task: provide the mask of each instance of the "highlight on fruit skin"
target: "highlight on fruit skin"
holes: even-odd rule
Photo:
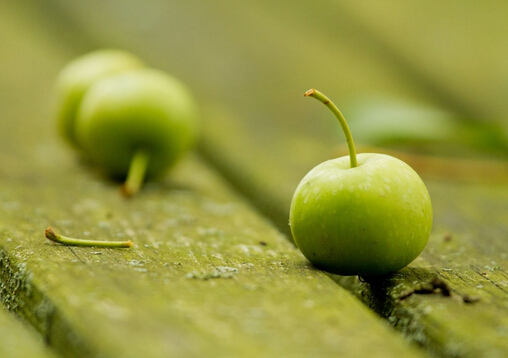
[[[115,241],[93,240],[79,239],[67,237],[56,233],[50,226],[45,231],[45,236],[48,240],[67,246],[95,247],[110,248],[129,248],[133,246],[133,242],[131,240],[123,241]]]

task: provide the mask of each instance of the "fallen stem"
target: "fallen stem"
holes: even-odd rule
[[[49,226],[45,231],[45,237],[50,240],[64,245],[71,246],[94,247],[117,248],[129,248],[133,246],[133,242],[131,240],[125,241],[107,241],[95,240],[77,239],[68,237],[58,234]]]

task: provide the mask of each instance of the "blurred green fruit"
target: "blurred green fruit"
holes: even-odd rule
[[[92,52],[76,59],[63,68],[57,79],[56,86],[56,113],[59,129],[64,138],[74,146],[79,146],[76,142],[74,129],[77,110],[85,93],[94,82],[101,78],[128,70],[144,66],[142,61],[130,53],[121,50],[109,49]]]
[[[145,68],[141,68],[109,76],[95,82],[84,95],[77,114],[75,129],[75,137],[79,145],[93,162],[99,165],[112,176],[127,177],[125,192],[129,196],[138,190],[145,177],[154,177],[162,174],[169,168],[195,144],[198,132],[197,105],[191,93],[183,83],[162,71]]]

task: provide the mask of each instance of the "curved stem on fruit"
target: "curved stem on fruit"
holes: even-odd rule
[[[133,242],[129,240],[127,241],[104,241],[94,240],[78,239],[66,237],[62,235],[57,234],[50,226],[45,231],[45,237],[50,240],[64,245],[71,246],[93,247],[116,248],[129,248],[133,246]]]
[[[140,150],[135,153],[131,162],[126,180],[121,188],[122,192],[126,197],[130,197],[138,192],[143,184],[147,169],[150,157],[148,153],[142,150]]]
[[[355,148],[351,132],[345,119],[341,112],[329,98],[317,90],[315,89],[310,89],[303,94],[307,97],[312,97],[318,100],[327,106],[332,112],[338,120],[340,124],[345,135],[348,148],[349,149],[350,163],[351,168],[358,167]]]

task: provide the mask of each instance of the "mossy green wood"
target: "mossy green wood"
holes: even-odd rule
[[[274,221],[286,228],[289,198],[301,177],[317,163],[336,154],[334,149],[336,126],[316,126],[316,110],[297,97],[310,85],[336,89],[342,95],[348,95],[342,84],[354,85],[353,90],[369,88],[369,82],[391,95],[408,92],[409,96],[421,94],[419,90],[393,80],[393,71],[378,62],[372,67],[373,53],[359,49],[356,43],[350,47],[328,47],[324,61],[344,64],[333,69],[338,73],[319,72],[321,67],[312,62],[312,70],[301,76],[293,76],[308,67],[297,66],[317,57],[297,57],[302,61],[294,61],[296,54],[313,52],[301,52],[303,31],[295,35],[291,16],[272,16],[260,26],[252,15],[253,9],[264,15],[271,13],[263,3],[253,3],[250,8],[239,9],[241,16],[228,17],[216,23],[208,10],[200,21],[208,21],[208,36],[224,39],[225,46],[216,47],[222,55],[204,62],[190,52],[178,51],[178,58],[174,57],[175,48],[188,48],[189,41],[171,41],[170,32],[154,31],[150,37],[135,36],[142,27],[123,28],[121,19],[131,13],[124,12],[113,18],[115,25],[94,29],[87,20],[90,16],[73,15],[76,24],[87,30],[74,38],[88,41],[100,32],[104,39],[138,50],[156,63],[166,67],[169,63],[180,71],[184,79],[196,86],[205,105],[205,114],[208,118],[203,150],[269,213]],[[506,272],[503,268],[506,232],[506,201],[501,200],[506,189],[459,186],[455,183],[432,182],[429,186],[436,210],[436,230],[423,257],[386,284],[381,284],[381,301],[393,299],[386,292],[393,287],[401,291],[394,291],[397,298],[421,284],[427,284],[435,273],[451,286],[453,298],[431,295],[425,296],[414,294],[400,301],[402,310],[393,310],[389,320],[408,332],[411,338],[424,343],[431,351],[450,352],[473,355],[479,352],[505,353],[503,335],[506,330],[504,311]],[[58,26],[45,24],[45,30],[54,29],[53,37],[47,37],[37,24],[40,14],[32,14],[29,23],[5,15],[4,23],[26,38],[4,37],[4,43],[21,47],[21,58],[29,58],[33,52],[54,50],[51,66],[40,62],[38,68],[26,66],[27,78],[44,78],[47,84],[58,63],[63,66],[65,55],[69,60],[74,53],[61,53],[62,47],[54,48]],[[34,147],[9,146],[24,134],[32,144],[38,133],[45,133],[44,122],[33,121],[34,133],[24,131],[14,120],[3,124],[12,131],[2,131],[2,160],[12,165],[0,167],[0,172],[27,183],[33,181],[37,175],[18,166],[19,159],[34,154]],[[46,98],[32,93],[34,107],[13,105],[22,91],[29,87],[12,72],[2,71],[5,86],[3,101],[10,105],[1,107],[14,118],[31,118],[34,111],[44,112]],[[75,171],[71,157],[63,156],[50,142],[52,138],[39,142],[38,149]],[[266,81],[257,73],[247,76],[254,67],[285,87],[271,87],[281,96],[275,97],[271,91],[259,91],[266,88]],[[294,67],[285,66],[289,61],[275,61],[275,67],[268,67],[266,53],[272,54],[282,48]],[[128,23],[141,25],[142,18],[150,18],[153,9],[143,3],[143,16],[136,10]],[[255,39],[267,33],[265,43],[256,43],[258,47],[228,46],[235,43],[244,45],[246,32]],[[201,45],[222,44],[207,39],[197,32],[187,32],[187,39],[199,40]],[[281,48],[279,40],[272,42],[274,30],[290,28],[281,42],[294,45]],[[109,211],[103,208],[97,214],[82,203],[77,210],[101,218]],[[203,271],[189,274],[203,279],[220,276],[221,272]],[[479,346],[471,338],[483,330],[491,335]],[[98,16],[112,16],[102,9],[88,6],[82,9]],[[464,294],[481,297],[479,301],[470,305],[460,302]],[[162,34],[169,45],[162,49],[156,45],[157,34]],[[182,5],[176,14],[196,15],[189,6]],[[18,57],[2,56],[3,61],[21,66]],[[322,48],[312,35],[305,43],[316,48]],[[372,306],[382,314],[394,304]],[[497,207],[485,218],[481,216],[492,203]],[[227,91],[218,91],[217,83],[230,85]],[[76,223],[63,221],[59,229],[68,228]],[[94,234],[108,234],[110,230],[98,228]],[[9,210],[20,206],[17,201],[8,203]],[[451,231],[452,241],[440,241]],[[308,10],[303,19],[316,19]],[[59,315],[55,325],[66,326]],[[451,257],[456,257],[456,266],[450,267]],[[77,3],[61,3],[65,6],[81,6]],[[356,292],[353,284],[340,281]],[[476,271],[489,274],[489,281]],[[221,140],[225,134],[231,134],[228,141]],[[364,291],[379,292],[372,288],[363,287]],[[491,254],[499,261],[492,265]],[[222,106],[212,99],[222,98]],[[39,307],[55,307],[46,302]],[[203,51],[203,46],[195,46],[196,51]],[[357,71],[367,67],[373,72]],[[127,226],[119,226],[118,235]],[[32,230],[25,225],[24,233]],[[41,186],[40,176],[35,182]],[[270,49],[261,53],[261,47]]]
[[[0,19],[6,31],[0,32],[0,47],[13,49],[17,56],[2,56],[1,77],[0,184],[0,263],[2,304],[34,325],[48,343],[68,357],[120,356],[125,357],[197,357],[212,356],[229,357],[252,356],[261,357],[334,356],[422,357],[421,353],[407,344],[383,322],[350,294],[320,272],[311,268],[293,246],[243,199],[234,194],[224,181],[195,155],[186,158],[165,181],[148,184],[142,195],[127,201],[119,195],[116,185],[82,163],[59,141],[48,110],[51,84],[68,54],[58,38],[45,31],[50,26],[41,13],[14,1],[0,4]],[[103,239],[133,239],[135,248],[114,250],[110,249],[65,247],[46,240],[42,235],[49,224],[64,235]],[[18,59],[37,59],[36,69],[29,62]]]
[[[336,281],[349,289],[377,312],[403,331],[412,340],[416,341],[442,356],[461,357],[502,357],[508,355],[508,342],[506,338],[508,330],[508,225],[508,186],[491,187],[429,182],[429,190],[434,199],[435,219],[435,229],[424,254],[409,267],[391,276],[362,283],[357,278],[333,277]],[[443,280],[452,295],[447,296],[439,289],[432,293],[432,281],[436,278]]]
[[[34,329],[21,322],[2,307],[0,310],[0,356],[8,358],[54,358],[58,357],[45,344],[40,336],[36,333]]]
[[[217,66],[216,62],[193,63],[192,70],[207,67],[224,70],[205,75],[206,71],[195,71],[187,74],[189,81],[199,78],[203,92],[218,88],[217,83],[235,84],[235,91],[219,91],[222,105],[208,97],[204,110],[209,119],[205,124],[205,137],[202,143],[203,152],[282,228],[287,228],[287,214],[291,196],[298,182],[308,170],[325,159],[339,155],[335,146],[341,136],[334,123],[325,119],[311,106],[305,105],[300,91],[315,85],[344,98],[358,91],[375,88],[389,96],[400,95],[433,101],[462,113],[491,115],[505,113],[504,104],[495,97],[504,91],[491,90],[492,80],[484,97],[475,97],[475,86],[456,86],[457,81],[468,81],[472,77],[453,74],[453,81],[442,81],[450,76],[445,68],[452,66],[455,71],[461,71],[455,62],[421,62],[417,55],[422,49],[414,46],[405,54],[396,41],[406,34],[390,33],[390,28],[367,17],[379,14],[353,4],[332,5],[349,10],[334,12],[320,5],[322,11],[343,21],[323,21],[322,12],[313,7],[268,7],[262,1],[248,7],[238,9],[235,16],[222,21],[219,27],[213,27],[213,6],[209,5],[206,19],[201,18],[209,36],[224,39],[230,48],[220,46],[220,42],[207,42],[221,48],[223,55],[216,59],[229,66]],[[421,258],[405,270],[378,285],[362,284],[361,289],[368,303],[391,322],[405,331],[411,339],[421,342],[431,351],[446,354],[506,356],[506,275],[506,218],[508,214],[503,186],[490,187],[433,181],[428,183],[435,209],[435,229],[427,249]],[[465,177],[461,179],[488,180],[506,178],[506,165],[500,164],[491,167],[479,165],[477,175],[472,161],[451,162]],[[426,283],[437,275],[452,288],[452,298],[435,295],[411,295],[399,302],[392,298]],[[127,29],[118,24],[109,28],[107,36],[149,53],[155,47],[150,41],[136,42],[135,36],[123,37],[122,33]],[[341,46],[330,46],[330,37],[320,35],[319,25],[335,27],[333,38]],[[189,59],[178,60],[163,51],[157,55],[173,59],[184,73]],[[246,36],[267,39],[246,47],[232,45],[240,42],[245,43]],[[481,298],[476,303],[464,304],[464,295]],[[359,289],[349,281],[340,279],[341,283],[357,293]],[[188,43],[165,38],[168,44],[184,46]],[[451,167],[448,161],[431,161],[427,163]],[[207,41],[202,37],[189,33],[189,39]],[[257,70],[250,81],[246,68]],[[93,34],[95,30],[81,20],[81,24]],[[384,18],[397,18],[392,12],[385,12]],[[452,235],[452,241],[442,240],[450,231]],[[239,57],[227,58],[229,49]],[[401,68],[396,58],[401,58],[406,65]],[[79,21],[74,8],[68,12]],[[268,54],[279,61],[267,61]],[[393,26],[401,21],[386,21]],[[276,16],[283,8],[284,16]],[[490,211],[492,202],[497,210]],[[262,26],[256,20],[264,18]],[[428,166],[423,165],[423,177]],[[347,42],[352,38],[364,40]],[[146,16],[152,12],[146,7]],[[254,10],[259,16],[251,16]],[[221,140],[227,134],[228,141]]]
[[[506,176],[506,165],[502,163],[476,162],[471,160],[449,161],[437,158],[420,158],[405,155],[405,159],[420,169],[428,187],[434,206],[434,232],[422,257],[398,274],[374,284],[360,283],[357,278],[346,278],[334,277],[338,282],[359,296],[373,309],[406,334],[409,339],[420,343],[431,351],[445,356],[484,357],[508,355],[506,335],[508,320],[506,311],[508,276],[507,270],[508,234],[508,188],[501,184]],[[253,193],[255,199],[283,229],[287,221],[285,214],[298,178],[298,168],[284,167],[284,159],[277,156],[255,160],[253,154],[232,149],[234,145],[252,147],[258,146],[259,140],[249,135],[244,125],[236,124],[237,134],[227,150],[207,142],[204,147],[209,156],[248,193]],[[452,288],[452,298],[435,295],[413,295],[399,302],[395,297],[429,283],[435,277],[439,277]],[[322,154],[322,145],[310,137],[301,141],[302,172],[312,156],[317,162]],[[245,163],[245,157],[252,158],[257,170],[248,173],[242,173],[234,168]],[[464,182],[452,172],[453,180],[442,179],[450,170],[465,173]],[[436,168],[428,168],[434,173],[426,177],[426,170],[429,164],[439,164]],[[474,301],[479,298],[478,302],[468,304],[462,301],[464,296]],[[441,177],[441,181],[427,179],[436,174]],[[496,181],[495,185],[479,184],[483,182]],[[227,123],[226,114],[218,122]],[[478,173],[463,172],[474,170],[478,166]],[[229,120],[234,122],[234,116],[229,113]],[[249,174],[256,175],[257,181],[252,179]],[[346,155],[339,151],[336,155]],[[286,163],[291,161],[289,154]],[[452,240],[447,242],[450,233]]]
[[[478,357],[504,356],[508,354],[506,335],[508,324],[506,309],[508,280],[508,240],[508,186],[499,183],[506,179],[506,164],[501,163],[477,162],[469,160],[449,161],[433,158],[421,158],[406,156],[412,164],[419,168],[429,190],[434,208],[434,230],[427,247],[420,258],[399,273],[376,284],[360,283],[357,278],[334,278],[341,284],[363,299],[373,309],[406,334],[409,339],[421,343],[431,351],[445,356]],[[229,114],[231,121],[236,123],[237,136],[229,143],[230,149],[219,148],[209,141],[203,146],[210,158],[228,174],[245,192],[251,194],[281,228],[287,227],[287,208],[293,191],[299,179],[297,167],[284,167],[287,163],[292,161],[290,154],[285,162],[283,147],[276,156],[257,158],[251,153],[233,148],[256,148],[261,141],[251,136],[242,124]],[[400,302],[395,298],[428,283],[435,277],[439,277],[452,288],[452,298],[438,295],[412,295]],[[302,165],[300,169],[303,173],[309,157],[314,157],[317,163],[322,152],[322,145],[310,137],[301,141]],[[248,156],[255,164],[256,171],[237,170]],[[434,174],[441,176],[441,180],[432,180],[425,174],[428,163],[438,164],[439,168],[430,168]],[[451,169],[466,174],[464,183],[453,172],[454,180],[443,179]],[[482,181],[498,181],[495,185],[481,184]],[[226,116],[219,117],[218,123],[227,123]],[[478,173],[466,173],[476,168],[479,164]],[[475,302],[465,304],[464,297]],[[218,127],[213,133],[220,134]]]
[[[148,185],[143,195],[126,202],[118,193],[115,185],[70,166],[43,176],[37,163],[33,163],[26,173],[40,173],[35,177],[21,181],[17,177],[2,181],[1,206],[2,226],[0,244],[4,304],[33,324],[54,347],[69,356],[78,357],[106,356],[147,357],[173,356],[178,357],[209,356],[232,357],[254,355],[258,357],[359,356],[420,356],[356,299],[319,271],[312,269],[291,244],[247,204],[233,195],[215,174],[193,157],[186,159],[167,181]],[[73,248],[57,245],[44,239],[43,230],[49,224],[66,234],[115,240],[129,238],[136,242],[132,249]],[[56,169],[57,165],[45,163],[46,169]]]

